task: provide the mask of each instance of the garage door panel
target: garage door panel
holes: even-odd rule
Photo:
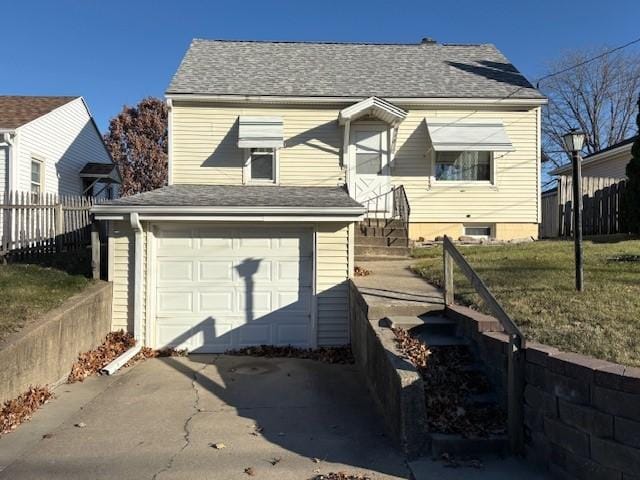
[[[166,291],[159,289],[157,293],[157,310],[159,314],[172,313],[193,313],[194,309],[193,300],[193,292],[189,291]]]
[[[267,228],[199,228],[194,226],[180,231],[160,229],[156,246],[157,283],[156,288],[156,347],[169,345],[201,352],[223,352],[229,349],[258,344],[271,344],[305,346],[311,345],[312,251],[313,242],[311,233],[271,227]]]
[[[213,312],[225,314],[229,314],[234,313],[234,302],[233,300],[234,296],[232,291],[225,291],[221,292],[200,292],[199,297],[199,313]]]
[[[226,280],[233,281],[234,271],[234,262],[230,260],[207,260],[207,261],[198,261],[198,269],[199,273],[198,280],[204,282]]]

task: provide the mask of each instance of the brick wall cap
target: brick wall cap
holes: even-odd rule
[[[597,359],[597,358],[569,352],[561,352],[555,355],[548,356],[547,360],[549,369],[554,372],[566,376],[580,380],[593,381],[594,373],[598,367],[604,366],[609,363],[604,360]]]
[[[509,336],[506,334],[502,332],[482,332],[482,335],[508,344],[509,342]]]
[[[543,366],[547,366],[547,357],[556,355],[561,353],[559,349],[546,345],[535,342],[527,342],[525,352],[527,361]]]
[[[485,322],[487,321],[494,322],[500,323],[495,317],[488,315],[482,313],[478,311],[465,306],[453,304],[454,305],[446,305],[446,312],[452,312],[452,313],[465,316],[472,320],[480,322]]]

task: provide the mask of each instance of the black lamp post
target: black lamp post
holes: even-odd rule
[[[577,291],[583,291],[584,287],[583,282],[583,255],[582,232],[582,181],[580,152],[583,148],[585,137],[584,133],[576,129],[572,129],[562,137],[566,150],[571,153],[572,161],[573,209],[575,256],[575,279]]]

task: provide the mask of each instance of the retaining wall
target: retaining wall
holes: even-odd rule
[[[616,364],[577,354],[563,352],[555,348],[535,343],[527,343],[525,352],[524,426],[526,455],[529,460],[545,466],[556,478],[570,480],[640,480],[640,369]],[[464,307],[452,306],[447,308],[447,315],[458,320],[461,333],[471,340],[490,371],[490,377],[502,390],[502,400],[506,401],[506,354],[508,347],[508,337],[500,332],[497,320]]]
[[[79,353],[90,350],[101,344],[110,330],[111,322],[112,287],[110,283],[98,282],[64,302],[62,306],[47,313],[42,318],[10,337],[0,345],[0,404],[21,394],[32,385],[54,385],[66,378]]]
[[[368,319],[369,307],[355,285],[350,281],[350,310],[351,346],[356,363],[382,416],[387,431],[395,444],[407,455],[414,456],[422,451],[426,441],[426,409],[424,397],[424,386],[420,375],[413,364],[403,357],[396,348],[395,337],[390,328],[383,328]]]

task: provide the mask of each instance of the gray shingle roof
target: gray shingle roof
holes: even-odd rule
[[[344,189],[337,187],[260,186],[240,186],[232,185],[228,186],[208,185],[172,185],[151,191],[127,197],[118,198],[101,205],[144,207],[158,206],[177,207],[287,207],[310,208],[357,208],[362,206],[350,197]]]
[[[226,41],[196,39],[191,44],[166,93],[232,95],[347,97],[410,97],[535,98],[544,98],[509,61],[492,44],[466,45],[434,44],[379,44]]]

